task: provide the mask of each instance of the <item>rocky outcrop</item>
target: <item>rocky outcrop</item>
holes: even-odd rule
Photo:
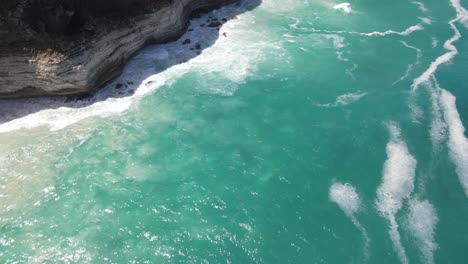
[[[99,0],[1,0],[0,5],[0,97],[11,97],[53,95],[65,95],[89,93],[118,75],[129,58],[148,43],[163,43],[178,37],[186,30],[190,16],[195,12],[208,10],[232,3],[238,0],[115,0],[111,1]]]

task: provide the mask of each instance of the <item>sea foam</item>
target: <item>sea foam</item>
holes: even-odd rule
[[[439,147],[441,142],[446,138],[446,134],[447,126],[443,119],[442,113],[442,109],[440,101],[440,97],[441,89],[437,87],[437,88],[430,86],[429,89],[431,94],[432,108],[432,115],[433,117],[431,122],[430,133],[432,144],[435,148]]]
[[[422,25],[418,24],[409,27],[403,30],[404,31],[389,30],[381,32],[379,31],[368,32],[344,31],[323,30],[319,29],[302,29],[304,30],[316,33],[335,34],[345,34],[358,35],[371,37],[376,36],[381,36],[379,37],[390,35],[396,35],[407,36],[414,32],[423,30],[424,28]],[[303,28],[298,28],[301,29]]]
[[[349,93],[341,95],[337,97],[334,103],[321,104],[317,104],[317,106],[324,107],[332,107],[345,106],[350,104],[356,102],[368,94],[364,92],[357,92],[355,93]]]
[[[409,229],[412,235],[417,239],[418,245],[421,251],[424,262],[430,264],[434,263],[434,252],[438,246],[434,239],[436,226],[438,222],[438,219],[436,211],[432,204],[426,200],[422,201],[418,200],[411,200],[409,204],[409,212],[407,220]]]
[[[444,43],[444,48],[448,51],[435,59],[430,65],[426,71],[425,71],[418,77],[413,81],[412,87],[413,93],[423,83],[428,82],[430,78],[437,70],[439,66],[446,63],[450,61],[459,53],[456,47],[452,44],[457,41],[461,38],[461,33],[455,25],[456,22],[462,22],[468,20],[468,13],[461,5],[459,0],[452,0],[450,1],[456,12],[457,16],[448,22],[450,26],[454,32],[454,35]]]
[[[353,217],[354,214],[359,210],[361,203],[360,197],[356,191],[355,187],[349,184],[345,183],[346,184],[338,183],[334,183],[330,188],[329,196],[330,200],[336,203],[343,211],[348,217]]]
[[[356,218],[355,215],[360,209],[361,205],[361,200],[354,186],[347,183],[342,183],[336,182],[331,185],[329,192],[329,198],[332,202],[336,203],[345,214],[352,222],[361,233],[364,239],[364,256],[367,261],[369,254],[369,246],[370,240],[366,230]]]
[[[345,13],[347,13],[347,14],[352,12],[351,4],[347,2],[343,2],[345,3],[338,4],[333,6],[333,9],[337,10],[341,10]]]
[[[409,198],[414,188],[414,180],[417,161],[410,153],[406,144],[401,138],[401,133],[400,128],[393,123],[389,123],[388,127],[391,137],[386,147],[387,159],[384,164],[382,184],[378,187],[377,192],[376,206],[381,215],[388,220],[390,225],[389,234],[398,255],[402,263],[409,263],[403,246],[400,239],[400,235],[398,230],[399,226],[396,220],[396,214],[401,208],[404,201]]]
[[[415,50],[416,54],[416,61],[413,63],[408,65],[406,70],[405,74],[392,84],[393,85],[394,85],[403,80],[407,78],[412,71],[413,71],[414,67],[420,63],[420,59],[422,55],[422,54],[421,50],[415,47],[408,44],[404,41],[400,41],[404,46],[410,49]]]
[[[456,98],[449,92],[441,88],[440,101],[441,105],[443,109],[444,117],[446,124],[447,122],[449,137],[449,141],[448,143],[450,151],[450,156],[452,160],[456,166],[457,173],[459,177],[460,182],[464,189],[466,195],[468,198],[468,140],[465,136],[465,129],[461,120],[458,112],[456,108]]]
[[[444,48],[448,51],[434,60],[425,72],[415,79],[412,86],[413,92],[422,84],[430,84],[431,79],[435,87],[432,91],[434,117],[435,119],[431,128],[431,137],[434,142],[440,142],[443,138],[445,129],[448,129],[450,155],[451,159],[455,165],[458,177],[467,197],[468,197],[468,141],[464,134],[465,130],[456,107],[456,98],[448,91],[439,87],[436,79],[434,75],[440,65],[447,63],[457,55],[458,51],[453,43],[461,38],[461,33],[455,25],[455,23],[459,22],[463,23],[468,20],[468,13],[461,5],[460,0],[450,0],[451,3],[456,12],[456,17],[449,21],[449,25],[454,30],[454,35],[444,43]],[[442,109],[445,123],[442,123],[440,116],[440,109]]]
[[[347,46],[347,45],[343,36],[338,35],[334,34],[328,34],[330,35],[325,35],[325,38],[333,40],[333,46],[336,50],[337,59],[341,61],[348,61],[348,59],[344,57],[343,56],[343,51],[342,49]]]
[[[413,1],[410,3],[412,3],[418,6],[419,10],[423,12],[423,13],[427,13],[428,11],[427,7],[421,2],[417,1]]]

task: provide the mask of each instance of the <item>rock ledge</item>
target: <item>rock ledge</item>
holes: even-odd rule
[[[92,92],[106,82],[119,75],[125,63],[144,46],[151,43],[163,43],[178,38],[186,30],[190,17],[197,12],[210,10],[239,0],[115,0],[111,1],[99,0],[3,0],[0,4],[0,98],[13,97],[85,94]]]

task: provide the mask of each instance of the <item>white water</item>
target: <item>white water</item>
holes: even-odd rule
[[[349,93],[341,95],[337,97],[334,103],[321,104],[317,104],[317,106],[324,107],[334,107],[345,106],[358,101],[362,98],[368,94],[364,92],[357,92],[355,93]]]
[[[429,89],[431,94],[432,106],[432,116],[433,116],[431,124],[430,133],[432,143],[434,147],[438,148],[441,142],[446,138],[446,134],[447,126],[443,119],[442,115],[442,111],[440,101],[440,95],[441,89],[437,87],[432,87],[432,85]]]
[[[401,132],[399,127],[392,123],[387,125],[391,135],[391,137],[386,147],[387,159],[384,164],[383,173],[383,177],[381,185],[377,188],[377,195],[376,206],[381,215],[387,219],[390,225],[389,233],[395,249],[402,263],[408,263],[407,257],[400,239],[400,235],[398,230],[399,226],[396,220],[396,215],[401,208],[404,201],[409,198],[414,188],[414,180],[417,161],[410,153],[406,144],[401,138]]]
[[[418,17],[421,21],[423,24],[431,25],[432,24],[432,20],[430,18],[426,17]]]
[[[410,49],[415,50],[416,54],[416,61],[413,63],[408,65],[406,70],[405,74],[392,84],[393,85],[394,85],[403,80],[407,78],[413,70],[415,66],[419,64],[420,63],[420,59],[422,55],[422,54],[421,50],[415,47],[408,44],[404,41],[400,41],[404,46]]]
[[[411,233],[417,240],[418,245],[421,251],[424,263],[430,264],[434,263],[434,251],[437,250],[438,245],[435,241],[435,231],[438,220],[437,214],[435,209],[433,205],[426,200],[422,201],[418,200],[411,200],[409,204],[409,212],[407,220],[409,229]]]
[[[343,12],[348,14],[352,12],[353,11],[351,7],[351,4],[347,2],[343,2],[345,3],[338,4],[333,6],[333,9],[338,10],[342,10]]]
[[[456,166],[457,173],[459,177],[460,182],[464,189],[466,195],[468,198],[468,140],[465,136],[465,128],[461,120],[458,112],[456,108],[456,99],[451,93],[447,91],[442,89],[440,93],[440,102],[443,109],[445,121],[448,127],[449,137],[449,141],[448,143],[450,151],[450,156],[452,160]]]
[[[354,186],[347,183],[337,183],[332,184],[329,191],[329,198],[332,202],[336,203],[345,214],[352,222],[361,233],[364,239],[364,256],[367,261],[369,254],[369,246],[370,240],[365,229],[357,219],[356,220],[355,214],[360,210],[361,204],[361,200]]]
[[[341,61],[348,61],[348,59],[344,57],[343,58],[343,53],[344,53],[342,49],[347,46],[347,45],[343,36],[338,35],[334,34],[329,34],[331,35],[325,35],[325,38],[333,40],[333,46],[336,50],[337,59]]]
[[[419,10],[423,12],[423,13],[427,13],[428,11],[427,7],[421,2],[417,1],[412,1],[410,2],[418,6]]]
[[[329,196],[330,200],[336,203],[343,211],[348,217],[352,217],[359,209],[361,205],[361,200],[355,188],[351,185],[347,183],[344,184],[340,183],[333,183],[330,189]]]
[[[372,37],[373,36],[379,36],[396,35],[407,36],[414,32],[423,30],[424,28],[422,25],[418,24],[414,25],[407,28],[402,31],[388,30],[383,32],[377,31],[371,32],[365,33],[367,32],[346,31],[321,30],[317,29],[305,29],[308,31],[316,33],[337,34],[348,34],[366,36]]]

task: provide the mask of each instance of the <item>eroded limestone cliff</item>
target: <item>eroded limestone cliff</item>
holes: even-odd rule
[[[82,94],[91,92],[120,73],[123,66],[132,55],[148,43],[162,43],[176,38],[182,34],[187,27],[190,16],[196,12],[216,8],[239,0],[1,0],[0,5],[0,97],[9,97]]]

